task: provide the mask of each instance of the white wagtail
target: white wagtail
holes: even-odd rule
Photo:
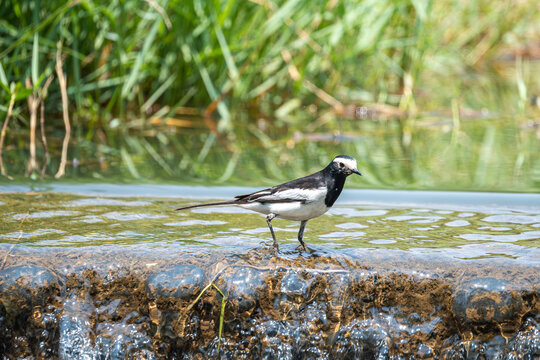
[[[271,222],[275,218],[280,218],[301,222],[298,234],[298,239],[303,249],[307,251],[303,238],[304,230],[308,220],[321,216],[329,210],[342,192],[346,178],[353,173],[361,175],[357,168],[357,163],[355,159],[344,155],[339,155],[322,170],[310,175],[259,191],[247,194],[235,196],[234,200],[220,202],[201,204],[179,208],[175,210],[183,210],[201,207],[224,205],[233,205],[261,213],[266,215],[267,223],[273,238],[273,245],[277,252],[279,248]]]

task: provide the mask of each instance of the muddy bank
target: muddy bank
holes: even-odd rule
[[[97,359],[152,358],[204,359],[218,356],[218,345],[222,359],[420,359],[424,358],[463,359],[534,359],[540,355],[539,266],[518,266],[504,260],[460,261],[399,254],[394,251],[365,251],[346,256],[317,249],[309,254],[300,255],[291,246],[276,258],[268,248],[254,249],[241,254],[221,251],[194,251],[177,249],[149,250],[142,247],[61,249],[0,246],[0,298],[0,353],[7,358],[93,358]],[[225,295],[222,340],[218,341],[223,298],[218,289]],[[197,297],[210,282],[214,284],[196,301]]]

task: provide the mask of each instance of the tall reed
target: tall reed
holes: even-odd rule
[[[162,0],[80,0],[62,1],[13,0],[1,2],[0,9],[0,81],[2,86],[0,112],[7,113],[11,99],[15,98],[4,145],[17,152],[28,145],[19,141],[19,132],[30,128],[26,98],[40,94],[47,78],[55,73],[57,44],[62,44],[73,135],[99,147],[99,152],[115,151],[132,176],[138,176],[133,157],[140,151],[147,153],[164,172],[170,174],[179,170],[159,150],[169,140],[144,138],[140,132],[163,133],[161,125],[172,124],[180,131],[192,131],[200,126],[207,130],[197,160],[203,159],[207,150],[218,144],[226,150],[230,169],[234,169],[240,151],[237,147],[239,136],[259,119],[266,121],[277,136],[325,123],[324,112],[337,114],[338,118],[330,121],[330,128],[339,129],[338,117],[346,116],[349,108],[367,104],[383,104],[393,111],[412,116],[430,108],[449,108],[452,101],[461,97],[460,92],[471,73],[494,71],[493,63],[507,47],[517,42],[525,42],[539,34],[540,17],[535,0],[511,1],[401,0],[312,1]],[[64,133],[61,86],[57,79],[50,86],[45,104],[51,151],[58,158]],[[251,112],[252,117],[238,117],[233,114],[239,109]],[[318,119],[301,114],[308,107]],[[476,108],[483,106],[470,102],[461,105]],[[185,108],[194,109],[197,116],[185,113]],[[31,79],[31,89],[25,89],[26,78]],[[443,86],[434,79],[445,78]],[[57,166],[58,162],[51,161],[48,167]],[[184,160],[194,165],[194,158]]]

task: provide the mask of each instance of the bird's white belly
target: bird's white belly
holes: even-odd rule
[[[271,202],[263,203],[256,202],[239,205],[240,207],[261,213],[266,214],[274,213],[277,218],[281,218],[289,220],[298,221],[308,220],[322,215],[330,209],[325,204],[323,200],[306,203],[302,203],[301,201],[296,202],[270,203]]]

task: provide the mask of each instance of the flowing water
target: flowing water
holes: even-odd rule
[[[218,356],[230,359],[410,359],[433,358],[456,359],[534,359],[540,357],[540,195],[528,194],[346,190],[329,213],[308,223],[304,238],[310,251],[300,253],[296,236],[299,223],[278,219],[273,222],[282,253],[274,254],[265,220],[260,215],[230,206],[175,212],[176,207],[249,192],[251,188],[150,185],[64,184],[46,186],[0,185],[0,352],[6,358],[65,358],[82,359],[171,358],[200,359]]]

